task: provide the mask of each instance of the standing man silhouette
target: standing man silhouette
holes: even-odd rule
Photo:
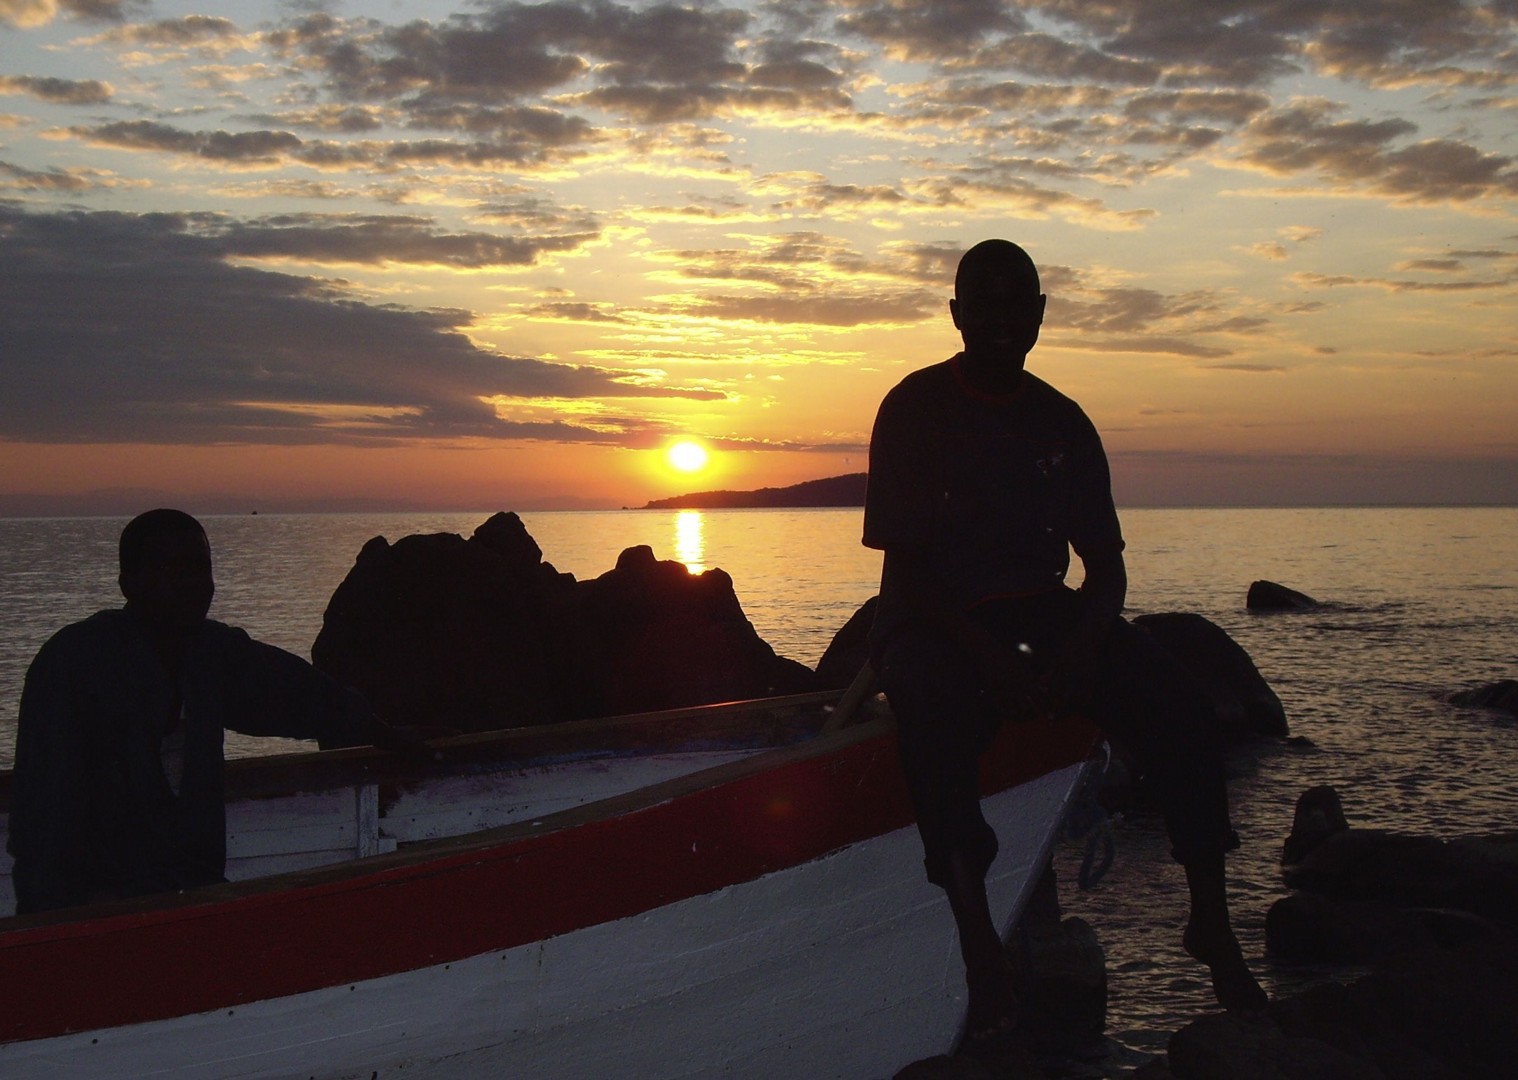
[[[863,543],[884,552],[879,604],[871,636],[871,661],[899,722],[901,754],[924,846],[927,877],[945,890],[957,926],[969,996],[966,1036],[971,1045],[1015,1028],[1018,989],[989,910],[984,877],[997,852],[997,838],[980,813],[977,762],[1001,723],[1083,712],[1140,761],[1161,803],[1175,858],[1185,870],[1192,907],[1182,943],[1189,954],[1209,967],[1217,1000],[1229,1010],[1263,1009],[1267,999],[1249,971],[1229,921],[1223,854],[1239,843],[1231,826],[1221,762],[1210,733],[1209,708],[1172,656],[1121,617],[1127,587],[1123,539],[1112,499],[1107,461],[1097,431],[1078,405],[1024,368],[1039,336],[1046,304],[1036,267],[1024,250],[1006,240],[987,240],[972,247],[960,261],[949,311],[965,347],[956,357],[907,375],[882,401],[871,438]],[[1072,548],[1085,571],[1078,591],[1065,584]]]

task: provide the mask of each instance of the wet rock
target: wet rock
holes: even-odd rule
[[[1306,610],[1320,606],[1318,601],[1309,596],[1268,580],[1257,580],[1250,585],[1246,597],[1246,607],[1252,611]]]
[[[1451,693],[1444,699],[1453,704],[1498,709],[1518,716],[1518,680],[1503,680],[1477,688]]]
[[[1134,617],[1133,622],[1144,629],[1180,661],[1195,678],[1211,702],[1222,732],[1232,742],[1256,736],[1285,737],[1290,733],[1283,705],[1256,667],[1248,653],[1221,628],[1201,615],[1186,613],[1158,613]]]

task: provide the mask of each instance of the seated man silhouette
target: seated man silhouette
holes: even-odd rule
[[[253,640],[244,631],[207,618],[214,591],[210,545],[199,521],[178,510],[158,509],[133,518],[120,535],[120,585],[126,604],[63,628],[42,647],[28,670],[20,704],[8,842],[19,915],[181,889],[224,881],[223,732],[228,729],[250,735],[320,739],[323,747],[374,743],[392,749],[414,747],[416,740],[381,723],[360,699],[292,653]]]
[[[928,878],[945,890],[959,933],[969,992],[968,1037],[973,1044],[1014,1027],[1017,988],[988,908],[985,877],[999,843],[980,811],[976,765],[1001,723],[1083,711],[1140,761],[1163,808],[1175,858],[1184,866],[1192,904],[1183,947],[1209,967],[1218,1002],[1231,1009],[1261,1009],[1267,1000],[1248,969],[1229,923],[1223,855],[1238,842],[1231,826],[1221,762],[1209,734],[1208,707],[1183,669],[1149,637],[1121,618],[1126,591],[1124,544],[1112,499],[1107,461],[1097,432],[1080,407],[1023,367],[1039,335],[1046,306],[1035,265],[1020,246],[991,239],[969,249],[959,264],[950,311],[965,348],[953,358],[906,375],[880,405],[871,441],[863,542],[884,552],[879,602],[871,636],[871,662],[898,719],[901,755],[922,836]],[[1078,592],[1064,584],[1072,547],[1082,563],[1085,578]]]

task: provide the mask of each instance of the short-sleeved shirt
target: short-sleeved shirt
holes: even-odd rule
[[[137,619],[126,610],[110,610],[64,628],[44,645],[28,671],[21,702],[10,814],[9,849],[15,857],[14,880],[21,913],[206,884],[221,880],[224,870],[223,733],[227,728],[248,734],[322,739],[339,745],[363,741],[352,696],[300,657],[252,639],[240,629],[207,619],[197,635],[178,685],[169,677]],[[166,761],[163,737],[177,715],[180,743]]]
[[[1107,460],[1094,425],[1075,402],[1026,371],[1015,394],[989,397],[967,384],[957,357],[910,374],[888,393],[880,407],[871,439],[863,543],[878,550],[909,549],[925,554],[951,602],[966,610],[987,599],[1040,593],[1061,587],[1068,571],[1070,548],[1080,555],[1122,550],[1123,540],[1113,501]],[[887,572],[882,582],[877,635],[902,616]]]

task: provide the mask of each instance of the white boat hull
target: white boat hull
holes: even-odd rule
[[[951,1050],[964,1009],[963,975],[952,923],[941,891],[924,881],[916,827],[906,827],[779,872],[638,914],[517,947],[365,981],[200,1014],[0,1046],[0,1074],[10,1080],[168,1076],[176,1079],[425,1077],[429,1080],[628,1078],[752,1077],[867,1078],[892,1074],[909,1062]],[[1061,820],[1083,768],[1076,764],[986,798],[985,811],[1003,844],[987,886],[1004,928],[1009,930],[1043,864],[1052,833],[1046,823]],[[608,887],[588,867],[585,888]]]

